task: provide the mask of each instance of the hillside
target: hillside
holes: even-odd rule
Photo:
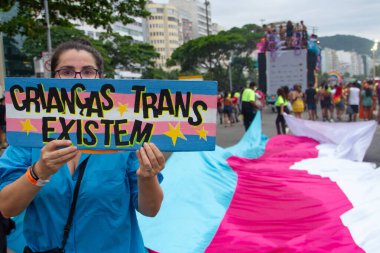
[[[360,54],[365,54],[371,56],[372,56],[371,48],[373,47],[374,43],[374,41],[368,40],[368,39],[350,35],[337,35],[333,36],[319,37],[321,47],[323,48],[327,47],[335,50],[354,51]],[[379,54],[380,50],[378,50]]]

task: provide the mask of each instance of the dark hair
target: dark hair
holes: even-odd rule
[[[53,74],[57,67],[59,62],[58,62],[61,55],[63,53],[69,50],[74,49],[78,51],[81,50],[86,51],[91,54],[94,58],[99,72],[103,74],[103,59],[99,52],[93,47],[89,41],[82,39],[78,40],[69,41],[62,43],[55,49],[54,53],[51,58],[51,66],[52,74]]]
[[[281,87],[277,89],[277,95],[280,96],[281,96],[285,99],[286,99],[286,95],[283,87]]]
[[[249,87],[255,87],[258,85],[253,81],[251,81],[249,85]]]
[[[290,91],[288,86],[282,86],[281,88],[283,89],[284,93],[284,94],[287,98]]]

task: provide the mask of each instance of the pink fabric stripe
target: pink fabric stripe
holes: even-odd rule
[[[216,136],[216,128],[215,123],[206,123],[201,126],[194,127],[189,125],[189,124],[184,122],[180,124],[181,132],[185,135],[200,135],[196,131],[204,128],[208,132],[206,136]],[[7,131],[22,132],[22,125],[20,122],[25,120],[10,118],[7,121]],[[169,131],[169,122],[156,122],[154,128],[154,135],[160,135],[168,131]],[[40,133],[42,128],[42,123],[41,119],[31,119],[30,122]],[[62,132],[61,124],[58,121],[56,124],[52,124],[48,125],[56,129],[56,132]],[[126,131],[131,132],[134,122],[132,121],[127,124]],[[104,133],[104,126],[100,125],[99,129],[95,131],[95,128],[93,132],[98,133]],[[77,132],[76,128],[76,124],[72,127],[70,132]],[[173,127],[176,127],[176,122],[170,122]],[[112,128],[112,132],[114,132],[113,127]],[[89,120],[85,120],[86,123]],[[121,126],[125,128],[125,125]]]
[[[230,157],[227,162],[238,175],[237,187],[229,208],[206,252],[283,252],[287,253],[302,252],[364,252],[353,240],[349,231],[341,222],[340,215],[352,208],[351,203],[337,185],[329,179],[314,175],[310,175],[306,171],[292,170],[288,168],[296,162],[304,159],[317,157],[318,153],[316,148],[317,142],[309,138],[284,135],[281,135],[270,139],[266,147],[265,155],[257,159],[248,159],[236,157]]]
[[[128,104],[128,109],[133,110],[133,108],[135,101],[135,94],[129,94],[113,93],[115,94],[111,94],[111,96],[115,104],[115,107],[117,107],[119,102],[122,104]],[[194,94],[190,97],[192,102],[200,100],[204,101],[208,106],[209,109],[215,109],[216,107],[216,100],[217,100],[216,96],[210,95],[202,95]],[[84,98],[88,97],[90,93],[86,92],[80,92],[79,96],[83,102]],[[5,102],[8,104],[12,103],[9,91],[5,93],[6,98]],[[25,94],[24,93],[18,95],[19,102],[21,102],[24,98],[25,100]],[[186,100],[186,95],[182,95],[184,103]],[[172,97],[173,101],[175,101],[175,93]],[[107,104],[108,104],[103,98],[102,100]],[[46,91],[45,95],[46,97],[48,93]]]

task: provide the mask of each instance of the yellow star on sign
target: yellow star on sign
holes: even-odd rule
[[[22,131],[26,132],[28,136],[31,130],[32,131],[37,131],[37,129],[31,124],[30,119],[27,119],[24,121],[19,122],[22,124]]]
[[[117,110],[120,112],[120,116],[124,115],[122,114],[128,111],[127,110],[128,104],[121,104],[119,101],[118,104],[119,105]]]
[[[174,128],[169,122],[169,128],[171,129],[163,134],[171,138],[174,146],[176,145],[176,142],[178,137],[182,139],[187,140],[187,139],[182,133],[180,129],[180,123],[178,123]]]
[[[202,129],[196,130],[196,131],[199,135],[199,139],[205,139],[203,140],[207,141],[207,137],[208,131],[205,130],[203,125]]]

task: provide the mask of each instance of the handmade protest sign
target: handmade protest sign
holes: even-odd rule
[[[216,105],[217,83],[212,81],[123,80],[103,79],[52,79],[30,78],[14,78],[10,77],[5,79],[6,89],[7,139],[10,145],[26,147],[41,147],[48,142],[55,139],[70,139],[79,149],[92,150],[136,150],[145,142],[153,142],[163,151],[189,151],[214,150],[216,138]]]

